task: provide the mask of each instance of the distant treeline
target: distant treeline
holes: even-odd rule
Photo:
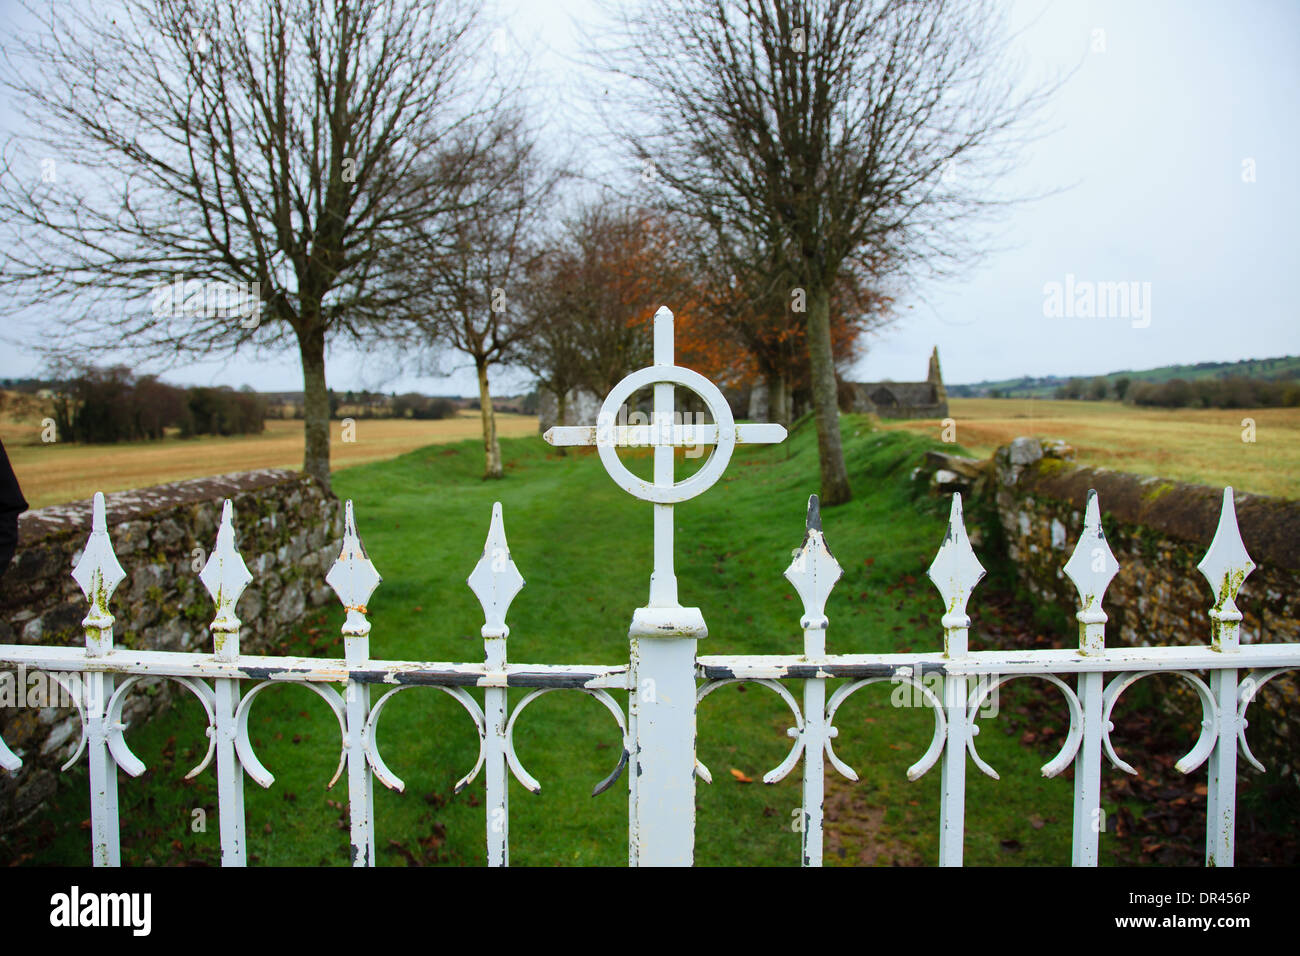
[[[419,393],[390,394],[365,390],[340,392],[330,389],[329,394],[329,412],[331,419],[386,419],[401,418],[425,420],[436,420],[454,417],[460,409],[479,410],[479,399],[461,399],[445,396],[430,396]],[[262,396],[268,403],[268,416],[273,418],[302,419],[304,414],[301,393],[267,393]],[[538,393],[534,390],[525,396],[493,400],[496,411],[523,414],[537,414]]]
[[[1236,376],[1227,378],[1187,380],[1180,378],[1158,383],[1132,380],[1122,377],[1111,380],[1099,377],[1091,380],[1071,379],[1055,391],[1057,399],[1094,400],[1119,400],[1131,405],[1176,408],[1221,408],[1300,407],[1300,381],[1292,380],[1272,381]]]
[[[1110,382],[1111,397],[1116,397],[1113,382],[1147,382],[1161,384],[1180,379],[1189,382],[1211,379],[1222,380],[1248,379],[1254,381],[1300,381],[1300,356],[1282,356],[1271,358],[1165,366],[1135,371],[1120,370],[1105,375],[1076,378],[1049,375],[1040,377],[1025,376],[1009,380],[947,385],[949,397],[1034,398],[1066,397],[1065,391],[1070,390],[1070,398],[1092,399],[1100,388],[1098,381]]]
[[[430,397],[415,393],[407,393],[392,399],[390,406],[390,417],[435,420],[453,417],[458,409],[456,403],[445,397]]]
[[[85,365],[48,384],[53,394],[53,413],[58,440],[88,443],[110,443],[163,438],[168,428],[179,428],[181,436],[250,434],[263,432],[266,413],[265,404],[252,390],[236,391],[227,387],[178,387],[161,382],[155,376],[136,376],[125,365],[102,369]]]

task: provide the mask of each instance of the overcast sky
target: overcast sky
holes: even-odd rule
[[[1041,374],[1093,374],[1122,369],[1300,353],[1300,324],[1294,287],[1300,279],[1300,178],[1296,177],[1300,97],[1300,3],[1278,0],[1025,0],[1010,5],[1030,80],[1073,71],[1044,118],[1041,134],[1005,191],[1019,195],[1056,194],[1017,207],[1000,221],[994,250],[955,279],[925,280],[898,305],[895,327],[872,339],[854,378],[922,379],[931,345],[939,345],[946,380],[953,383]],[[608,155],[586,155],[594,83],[578,62],[583,25],[599,21],[600,4],[586,0],[495,0],[505,43],[523,46],[531,60],[540,123],[551,142],[574,151],[588,170],[614,168]],[[337,351],[328,360],[330,386],[472,395],[475,378],[467,368],[442,378],[395,377],[384,360]],[[250,384],[261,390],[299,390],[302,381],[295,357],[187,365],[165,374],[176,383]],[[1133,296],[1124,316],[1088,315],[1087,297],[1100,283],[1132,283]],[[41,362],[28,349],[0,349],[0,378],[36,374]],[[525,375],[502,375],[493,392],[505,394],[527,386]],[[12,0],[3,0],[7,29],[15,20]]]

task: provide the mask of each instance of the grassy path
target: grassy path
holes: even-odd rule
[[[354,499],[362,537],[385,580],[372,601],[372,656],[450,661],[482,659],[481,613],[464,580],[480,554],[493,500],[501,500],[513,556],[528,583],[510,610],[509,657],[515,662],[616,663],[627,660],[627,623],[648,587],[651,527],[648,507],[617,490],[591,453],[560,457],[535,438],[504,441],[508,478],[489,484],[480,480],[481,452],[473,442],[423,448],[391,461],[343,470],[334,476],[337,493]],[[793,653],[801,646],[798,602],[781,575],[801,537],[807,494],[815,489],[816,447],[809,428],[778,448],[739,448],[727,477],[707,495],[678,509],[677,563],[682,603],[702,606],[710,631],[701,653]],[[846,572],[828,604],[830,652],[928,650],[941,646],[940,602],[923,574],[942,538],[946,504],[913,496],[908,474],[932,442],[904,432],[873,433],[852,417],[845,419],[846,450],[857,499],[824,515],[827,540]],[[543,787],[538,796],[511,782],[511,863],[620,865],[626,862],[626,788],[623,781],[595,799],[589,791],[617,762],[616,726],[599,703],[581,694],[551,693],[533,702],[515,730],[518,755]],[[485,826],[481,780],[453,797],[452,784],[474,764],[477,745],[471,722],[454,700],[430,688],[399,693],[386,708],[378,738],[386,763],[408,783],[403,795],[376,786],[379,864],[482,864]],[[757,781],[786,754],[791,717],[777,696],[755,684],[721,688],[701,706],[698,747],[715,783],[698,785],[697,862],[716,865],[796,865],[800,851],[791,813],[799,804],[798,773],[772,787]],[[927,746],[934,721],[928,709],[892,706],[888,684],[862,690],[839,711],[837,753],[863,776],[861,784],[836,788],[841,815],[827,863],[933,862],[937,856],[938,769],[913,785],[904,772]],[[245,784],[250,857],[258,865],[342,865],[347,861],[346,790],[324,791],[338,758],[338,726],[321,702],[303,688],[283,687],[264,693],[251,714],[252,736],[262,761],[278,778],[269,791]],[[181,780],[204,750],[199,706],[184,698],[164,716],[127,734],[131,745],[151,769],[140,779],[121,778],[123,861],[129,864],[218,863],[215,776]],[[1003,776],[999,783],[970,770],[967,802],[969,863],[1068,863],[1071,784],[1038,775],[1043,758],[991,720],[984,721],[980,752]],[[23,835],[0,842],[0,856],[25,862],[84,864],[89,854],[84,769],[70,772],[54,803]],[[341,657],[341,612],[331,610],[286,636],[282,650]],[[979,590],[972,602],[973,644],[979,646]]]

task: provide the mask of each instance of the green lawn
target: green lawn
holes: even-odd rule
[[[336,472],[337,495],[354,499],[361,536],[385,580],[371,601],[372,655],[378,659],[481,660],[481,611],[464,581],[481,552],[493,500],[501,500],[513,557],[528,583],[510,608],[509,658],[516,663],[619,663],[627,661],[627,622],[648,591],[650,508],[618,490],[591,452],[559,457],[538,438],[504,440],[507,479],[484,483],[478,442],[424,448],[392,460]],[[782,447],[739,448],[724,480],[703,496],[678,508],[677,567],[682,603],[701,606],[711,631],[700,653],[799,653],[801,608],[782,573],[802,535],[807,496],[816,489],[816,436],[805,426]],[[846,572],[829,602],[829,652],[923,651],[941,648],[940,601],[923,574],[943,536],[946,503],[915,495],[908,475],[932,442],[912,433],[872,433],[864,421],[847,416],[843,431],[856,500],[823,515],[827,540]],[[510,799],[511,863],[620,865],[626,863],[626,783],[593,799],[590,789],[614,767],[618,753],[615,725],[601,704],[581,693],[554,692],[534,702],[516,727],[517,752],[543,788],[534,796],[512,781]],[[452,784],[473,765],[477,746],[472,723],[457,702],[432,687],[399,693],[387,706],[378,734],[385,761],[408,785],[403,795],[376,786],[378,863],[484,863],[483,778],[456,796]],[[704,701],[699,718],[699,749],[715,783],[698,785],[697,860],[700,864],[796,865],[800,851],[790,812],[799,805],[798,770],[780,784],[766,787],[758,779],[785,756],[790,715],[776,695],[756,684],[722,688]],[[245,782],[250,861],[259,865],[345,865],[348,859],[346,782],[325,791],[339,755],[334,715],[307,689],[286,686],[265,692],[251,713],[258,756],[278,778],[270,791]],[[862,840],[900,859],[937,860],[939,769],[910,784],[904,770],[926,749],[933,724],[929,709],[893,707],[888,684],[862,690],[838,712],[836,751],[863,776],[848,794],[860,819],[841,826],[845,857],[828,852],[827,864],[852,863]],[[150,770],[139,780],[121,776],[122,859],[125,864],[219,863],[215,775],[181,779],[205,749],[199,705],[178,689],[179,706],[127,737]],[[968,766],[967,863],[1066,864],[1069,859],[1071,783],[1041,778],[1037,768],[1045,759],[992,720],[981,721],[980,752],[1003,776],[997,783]],[[25,862],[85,864],[89,857],[84,763],[66,777],[52,806],[27,829]],[[285,638],[281,651],[340,657],[342,612],[330,609]],[[206,810],[206,831],[196,832],[196,808]],[[1016,703],[1015,685],[1002,698],[1004,709]],[[979,627],[979,590],[970,612]]]

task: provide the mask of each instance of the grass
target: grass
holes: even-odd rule
[[[464,581],[481,552],[493,500],[501,500],[513,557],[528,582],[510,609],[509,658],[515,662],[612,663],[627,661],[627,622],[646,596],[650,555],[650,509],[615,488],[592,453],[559,456],[535,438],[506,440],[507,479],[481,481],[481,451],[475,442],[423,448],[388,462],[349,468],[334,475],[337,494],[354,499],[361,533],[385,581],[372,600],[372,657],[479,661],[481,612]],[[700,653],[798,653],[800,607],[782,573],[802,536],[805,506],[817,473],[815,436],[805,427],[779,448],[739,447],[726,477],[705,496],[678,509],[677,564],[682,603],[700,605],[711,628]],[[941,603],[923,574],[943,536],[945,503],[915,495],[908,475],[933,441],[901,431],[873,433],[864,420],[844,418],[846,454],[857,498],[824,514],[827,539],[845,571],[828,604],[830,652],[930,651],[941,647]],[[516,726],[517,753],[543,786],[537,796],[510,782],[511,863],[621,865],[626,862],[626,782],[593,799],[589,791],[617,762],[616,726],[600,704],[579,693],[555,692],[537,699]],[[401,795],[376,786],[378,864],[482,864],[484,856],[483,780],[453,796],[453,783],[473,765],[477,747],[471,721],[456,702],[432,687],[400,693],[387,706],[378,731],[384,760],[408,785]],[[777,696],[757,684],[722,687],[702,704],[698,749],[715,782],[697,784],[697,863],[795,866],[800,849],[791,811],[799,805],[798,771],[776,786],[757,781],[786,754],[791,716]],[[827,863],[937,860],[939,769],[910,784],[904,771],[927,747],[934,721],[928,708],[892,706],[890,684],[862,689],[838,711],[836,752],[863,776],[859,785],[836,785],[832,805],[842,810]],[[245,783],[249,858],[256,865],[343,865],[348,861],[346,789],[324,790],[338,758],[338,727],[332,715],[308,690],[287,685],[261,695],[250,719],[259,758],[278,778],[270,790]],[[123,860],[127,864],[218,863],[219,847],[214,773],[183,781],[205,746],[200,707],[178,690],[182,702],[127,736],[150,770],[141,779],[120,778]],[[968,770],[966,859],[973,864],[1064,864],[1069,858],[1071,783],[1039,776],[1043,756],[1020,744],[996,718],[982,721],[980,752],[1003,776],[999,783]],[[88,801],[84,768],[65,774],[58,794],[18,842],[0,843],[0,855],[28,863],[84,865],[88,855]],[[332,608],[285,637],[281,651],[341,657],[341,612]],[[1016,705],[1015,685],[1003,697],[1003,707]],[[978,629],[979,591],[971,605]]]
[[[168,438],[161,441],[98,445],[41,442],[39,424],[8,422],[2,426],[5,447],[30,507],[35,508],[91,497],[95,491],[109,492],[222,473],[276,467],[301,468],[304,445],[302,421],[269,419],[263,434],[231,437]],[[334,469],[391,458],[429,444],[455,442],[481,434],[481,421],[477,412],[465,412],[452,419],[419,421],[402,419],[357,420],[355,424],[355,441],[342,441],[342,422],[331,422],[331,465]],[[498,434],[508,437],[536,434],[536,417],[497,413]]]
[[[1300,409],[1284,408],[1234,410],[1137,408],[1114,402],[1098,402],[1021,399],[949,399],[950,413],[956,424],[956,441],[981,457],[1022,434],[1063,439],[1076,448],[1078,463],[1217,486],[1232,485],[1239,490],[1288,498],[1300,498]],[[885,427],[940,438],[943,425],[938,419],[886,423]],[[1243,441],[1244,418],[1254,422],[1254,441]]]

